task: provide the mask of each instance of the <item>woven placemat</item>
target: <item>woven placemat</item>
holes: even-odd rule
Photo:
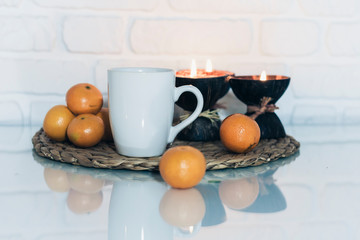
[[[128,157],[120,155],[116,152],[114,143],[101,142],[95,146],[90,148],[79,148],[68,142],[56,142],[48,138],[42,128],[33,136],[32,141],[35,152],[40,156],[48,158],[53,160],[87,167],[113,169],[146,170],[158,170],[158,166],[160,157],[140,158]],[[256,166],[289,156],[299,151],[300,143],[290,136],[284,138],[276,139],[267,139],[261,140],[257,146],[251,151],[245,154],[238,154],[232,153],[226,150],[220,141],[212,142],[199,142],[175,141],[173,146],[184,145],[192,146],[200,150],[205,156],[207,163],[207,170],[211,170]]]

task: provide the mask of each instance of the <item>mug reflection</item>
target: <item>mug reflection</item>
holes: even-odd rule
[[[161,217],[159,211],[159,204],[162,197],[168,187],[164,182],[156,181],[149,176],[145,181],[135,179],[131,181],[131,173],[123,172],[119,173],[128,179],[126,179],[114,183],[110,202],[109,215],[108,238],[112,240],[125,239],[134,240],[138,239],[161,240],[167,240],[172,239],[173,233],[172,229]]]

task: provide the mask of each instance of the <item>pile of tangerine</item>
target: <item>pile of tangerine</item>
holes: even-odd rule
[[[51,108],[46,115],[43,124],[43,128],[47,136],[51,139],[57,141],[63,141],[68,138],[74,145],[81,147],[91,147],[103,140],[108,141],[112,141],[111,129],[110,129],[108,108],[102,108],[103,104],[103,97],[100,91],[94,86],[88,83],[80,83],[70,88],[66,94],[66,105],[57,105]]]

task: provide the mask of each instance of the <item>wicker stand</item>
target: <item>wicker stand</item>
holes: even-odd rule
[[[40,156],[48,158],[57,161],[94,168],[117,169],[142,170],[158,170],[158,166],[160,157],[142,158],[136,158],[119,155],[116,151],[113,143],[100,142],[99,144],[91,148],[80,148],[75,146],[68,142],[59,143],[51,140],[47,137],[42,128],[33,136],[32,141],[35,152]],[[213,170],[231,168],[236,168],[252,166],[256,166],[274,161],[280,158],[287,157],[299,151],[300,143],[290,136],[284,138],[274,139],[267,139],[261,140],[257,147],[245,154],[237,154],[227,151],[219,141],[213,142],[197,142],[175,141],[173,146],[184,145],[190,145],[200,150],[205,156],[207,163],[207,170]]]

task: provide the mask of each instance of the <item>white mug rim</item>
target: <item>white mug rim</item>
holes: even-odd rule
[[[170,73],[175,71],[173,69],[165,68],[144,67],[115,67],[117,68],[112,68],[107,71],[111,72],[115,72],[130,73],[142,74],[161,73]]]

